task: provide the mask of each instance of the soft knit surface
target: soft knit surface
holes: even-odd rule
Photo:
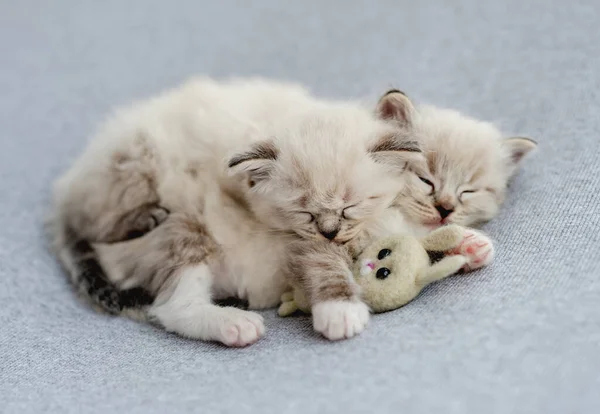
[[[600,413],[600,273],[598,193],[600,189],[600,3],[592,0],[421,1],[261,1],[65,0],[43,1],[0,1],[0,304],[0,413],[312,413]],[[41,226],[51,181],[76,157],[92,129],[114,105],[154,94],[198,72],[217,76],[256,75],[300,81],[323,97],[365,97],[373,100],[388,87],[397,86],[418,101],[453,107],[472,115],[497,122],[507,133],[529,136],[539,141],[539,150],[528,159],[513,185],[501,215],[485,228],[497,242],[497,259],[490,268],[465,277],[453,277],[429,287],[415,302],[398,311],[375,316],[361,337],[331,344],[313,333],[309,318],[278,318],[274,310],[264,312],[268,335],[257,344],[242,350],[186,340],[135,322],[98,315],[77,301],[45,245]]]

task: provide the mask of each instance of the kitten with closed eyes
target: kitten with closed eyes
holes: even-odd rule
[[[317,101],[297,86],[258,81],[217,82],[201,78],[158,97],[119,112],[100,132],[77,162],[57,181],[49,230],[58,256],[79,292],[104,310],[117,315],[137,308],[136,316],[149,319],[167,330],[192,338],[218,341],[231,346],[244,346],[256,341],[265,332],[261,316],[253,312],[215,305],[214,300],[234,296],[247,300],[251,309],[274,307],[289,284],[285,276],[288,245],[322,240],[342,251],[329,265],[332,275],[309,268],[297,277],[316,291],[315,302],[339,301],[346,307],[317,306],[316,315],[329,326],[349,325],[355,334],[363,329],[370,313],[361,300],[346,265],[345,245],[353,242],[389,207],[403,186],[407,175],[428,169],[417,143],[368,109],[353,103]]]
[[[490,123],[472,119],[456,111],[427,105],[415,106],[405,94],[397,90],[391,90],[380,99],[379,108],[383,118],[392,120],[402,130],[409,131],[418,141],[427,159],[429,175],[425,177],[410,177],[396,204],[406,219],[407,223],[417,233],[426,232],[445,224],[453,223],[465,226],[477,226],[490,220],[496,216],[506,196],[507,187],[527,154],[537,146],[536,141],[521,137],[504,137],[500,131]]]
[[[405,94],[398,90],[391,90],[380,98],[377,109],[380,116],[393,122],[399,130],[414,137],[419,143],[427,160],[428,167],[427,174],[407,176],[407,181],[393,204],[394,208],[388,209],[378,228],[373,229],[372,237],[381,237],[390,232],[409,231],[417,236],[421,236],[442,225],[453,223],[468,227],[476,227],[495,217],[506,196],[507,187],[525,158],[537,145],[533,140],[521,137],[504,137],[500,131],[490,123],[473,119],[453,110],[426,105],[415,106]],[[470,231],[469,242],[463,245],[458,253],[473,249],[475,253],[470,255],[469,262],[463,269],[467,271],[489,264],[494,256],[493,247],[488,237],[477,231]]]
[[[396,233],[411,233],[419,237],[444,224],[454,223],[466,226],[478,225],[493,218],[504,200],[507,186],[526,154],[535,147],[535,142],[524,138],[503,138],[499,131],[489,123],[473,120],[454,111],[427,106],[416,107],[404,93],[392,89],[381,98],[376,109],[378,116],[391,122],[397,128],[397,134],[418,142],[429,166],[406,175],[404,185],[391,205],[376,218],[360,235],[344,246],[316,240],[312,243],[294,243],[290,245],[287,264],[291,279],[305,291],[313,309],[313,322],[315,329],[331,339],[350,338],[361,331],[360,312],[355,312],[358,295],[354,285],[346,283],[348,265],[369,241]],[[469,259],[463,270],[469,271],[489,264],[493,258],[493,246],[491,240],[480,231],[467,230],[462,244],[450,254],[462,254]],[[324,313],[334,316],[323,317]]]
[[[254,313],[214,306],[211,300],[232,295],[249,300],[250,308],[274,307],[287,284],[280,271],[286,270],[291,281],[303,285],[313,304],[314,328],[332,340],[353,336],[363,330],[369,315],[348,269],[353,256],[369,238],[405,230],[413,220],[416,228],[422,225],[403,210],[403,199],[414,197],[426,182],[434,182],[417,142],[413,119],[407,116],[414,108],[396,94],[387,94],[380,103],[375,117],[356,105],[317,102],[296,86],[246,82],[222,84],[202,80],[121,114],[94,142],[84,157],[57,185],[53,234],[58,253],[80,290],[109,312],[118,313],[135,307],[167,329],[194,338],[220,341],[228,345],[243,346],[258,340],[264,330],[260,316]],[[261,139],[248,150],[229,159],[229,174],[222,174],[214,160],[252,140],[255,131]],[[126,243],[106,244],[134,238]]]

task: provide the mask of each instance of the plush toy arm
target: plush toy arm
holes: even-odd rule
[[[448,251],[455,248],[460,245],[465,236],[465,230],[463,227],[456,225],[448,225],[435,230],[422,239],[421,242],[426,251],[439,251],[441,252]]]
[[[281,297],[281,303],[278,310],[278,314],[283,317],[291,315],[299,309],[294,299],[294,293],[292,291],[284,293]]]
[[[300,311],[308,314],[311,313],[311,308],[307,298],[303,291],[299,288],[294,288],[294,290],[282,294],[281,299],[281,303],[278,310],[278,314],[283,317],[291,315],[298,311]]]
[[[417,278],[416,283],[423,287],[429,284],[442,279],[456,273],[461,267],[467,263],[467,259],[463,256],[457,256],[450,256],[445,258],[426,269],[423,274],[420,274]]]

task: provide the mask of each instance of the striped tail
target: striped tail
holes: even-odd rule
[[[75,231],[62,223],[62,228],[55,228],[55,238],[54,243],[63,266],[68,270],[72,283],[81,296],[89,300],[91,304],[112,315],[117,315],[127,309],[137,309],[153,304],[154,297],[145,289],[138,287],[122,290],[109,279],[101,265],[96,251],[90,242],[77,236]]]

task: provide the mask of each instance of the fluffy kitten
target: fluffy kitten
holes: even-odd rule
[[[400,129],[413,136],[419,143],[427,159],[429,175],[420,177],[410,176],[395,204],[404,218],[403,227],[409,226],[417,235],[427,232],[444,224],[453,223],[465,226],[477,226],[495,217],[505,198],[507,186],[526,155],[538,145],[531,139],[519,137],[505,138],[491,123],[475,120],[452,110],[425,105],[415,107],[405,94],[397,90],[391,90],[380,99],[378,110],[382,118],[393,120]]]
[[[298,87],[259,81],[237,81],[222,83],[201,79],[117,114],[91,143],[88,150],[56,184],[51,232],[59,256],[80,292],[105,310],[117,314],[128,306],[141,307],[149,318],[170,331],[194,338],[219,341],[230,346],[244,346],[257,340],[264,332],[262,318],[256,313],[213,305],[212,299],[231,296],[247,299],[251,308],[273,307],[288,286],[284,274],[287,246],[296,239],[323,240],[332,245],[351,242],[385,211],[402,189],[406,174],[413,170],[426,171],[425,159],[414,142],[390,123],[379,120],[372,112],[353,104],[317,102]],[[337,309],[323,309],[321,318],[335,320],[340,316]],[[360,308],[361,330],[369,316],[363,304]],[[330,300],[346,300],[343,292],[329,292]],[[253,141],[249,149],[227,157],[233,150],[246,146]],[[220,163],[227,158],[227,169]]]
[[[352,278],[348,266],[359,251],[371,240],[397,233],[410,232],[416,235],[423,235],[435,228],[448,223],[455,223],[467,226],[479,224],[494,217],[504,199],[507,185],[525,155],[536,146],[534,142],[524,138],[503,139],[499,131],[488,123],[473,120],[454,111],[425,106],[416,108],[404,93],[392,89],[380,99],[376,111],[379,117],[393,122],[401,134],[419,142],[427,158],[428,169],[413,170],[414,174],[406,174],[403,188],[390,207],[381,213],[360,235],[344,246],[317,240],[312,243],[292,243],[288,252],[288,272],[292,281],[305,291],[312,305],[314,328],[330,339],[339,339],[352,337],[364,329],[368,317],[356,285],[348,282]],[[469,261],[463,270],[468,271],[487,265],[492,261],[494,253],[491,240],[481,232],[467,230],[463,243],[455,251],[446,253],[465,255]]]

